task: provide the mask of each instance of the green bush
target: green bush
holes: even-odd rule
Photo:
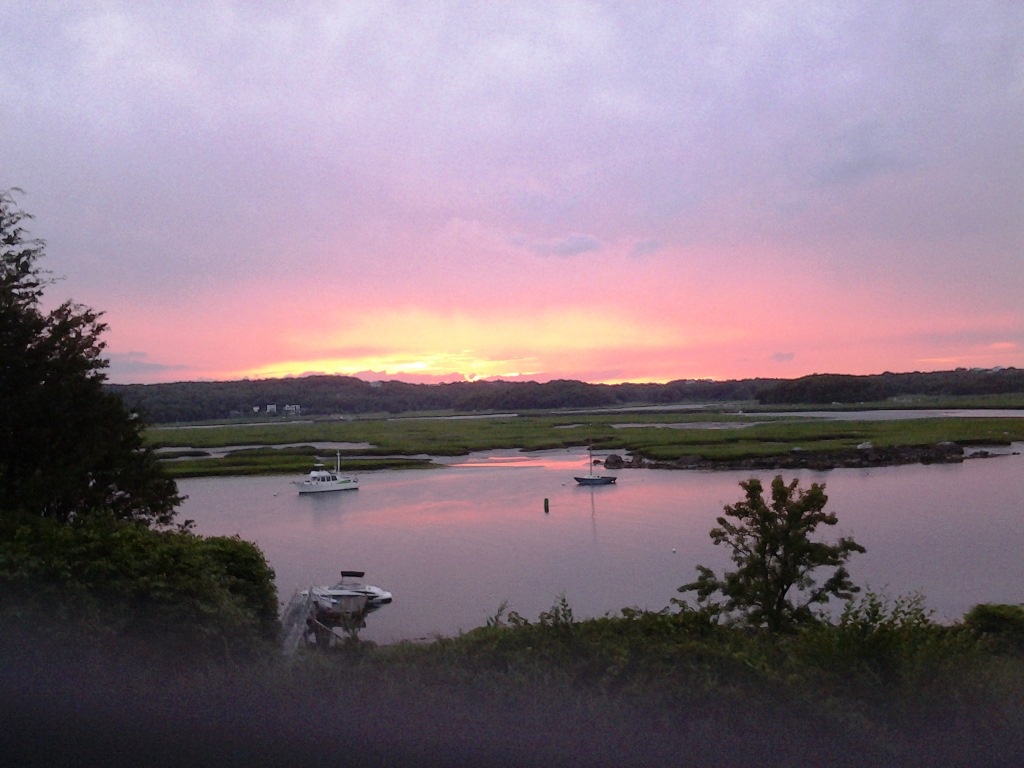
[[[973,650],[973,643],[956,628],[943,626],[933,621],[920,594],[892,598],[869,591],[858,600],[848,602],[837,624],[823,623],[809,629],[794,641],[794,659],[798,667],[857,688],[909,688],[930,683],[962,664]]]
[[[1020,653],[1024,651],[1024,605],[988,604],[980,604],[973,607],[963,618],[964,627],[978,637],[985,639],[999,651]]]
[[[98,514],[64,525],[41,519],[10,530],[0,540],[0,618],[6,622],[65,637],[73,642],[83,638],[121,640],[139,644],[162,654],[171,653],[187,657],[228,658],[251,654],[278,635],[274,575],[257,546],[237,538],[202,538],[184,529],[156,530]]]

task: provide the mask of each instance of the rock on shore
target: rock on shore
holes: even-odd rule
[[[635,455],[626,461],[616,454],[609,455],[604,462],[607,469],[632,468],[721,470],[754,470],[799,469],[824,470],[839,468],[853,468],[919,464],[958,463],[967,458],[986,458],[998,455],[983,450],[967,456],[962,445],[952,442],[942,442],[935,445],[879,447],[866,443],[854,448],[826,451],[805,451],[795,447],[789,453],[768,456],[718,460],[695,456],[686,456],[670,461],[649,460]]]

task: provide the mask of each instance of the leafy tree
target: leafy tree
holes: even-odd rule
[[[17,206],[11,191],[0,190],[0,516],[31,515],[65,522],[99,509],[111,510],[116,518],[160,525],[171,524],[179,498],[174,481],[164,476],[151,452],[142,444],[142,424],[127,411],[120,398],[104,389],[106,360],[102,355],[105,344],[100,338],[107,328],[99,313],[69,300],[47,313],[41,306],[43,291],[54,280],[37,265],[44,254],[45,241],[28,237],[24,225],[31,217]]]
[[[786,485],[780,474],[772,481],[770,503],[764,499],[761,481],[754,479],[739,483],[747,495],[743,501],[724,507],[725,515],[717,518],[718,526],[709,532],[714,544],[727,544],[737,570],[726,572],[720,580],[709,567],[698,565],[698,580],[679,588],[680,592],[696,591],[698,603],[708,610],[725,613],[740,612],[752,626],[764,627],[776,633],[815,619],[813,606],[826,603],[833,597],[848,600],[860,589],[851,582],[845,563],[854,552],[864,552],[865,548],[846,536],[833,545],[811,540],[819,525],[836,525],[836,514],[823,512],[827,499],[824,485],[813,483],[808,490],[799,489],[798,479]],[[829,578],[819,586],[814,574],[819,568],[835,568]],[[724,599],[721,603],[714,601],[719,592]],[[673,603],[684,605],[678,598]]]

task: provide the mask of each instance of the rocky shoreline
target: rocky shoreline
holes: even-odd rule
[[[932,445],[879,447],[867,444],[854,448],[827,451],[804,451],[796,447],[788,453],[766,456],[718,460],[695,456],[686,456],[670,461],[654,460],[635,455],[626,460],[616,454],[609,455],[604,462],[606,469],[644,468],[652,469],[733,470],[789,470],[796,469],[827,470],[839,468],[864,468],[913,464],[959,463],[966,459],[987,458],[1011,454],[980,449],[967,453],[962,445],[952,442],[944,442]]]

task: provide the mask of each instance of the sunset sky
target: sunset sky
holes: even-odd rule
[[[30,233],[47,241],[46,269],[63,278],[46,295],[50,306],[69,298],[106,313],[110,381],[118,383],[277,377],[319,372],[424,382],[484,378],[615,382],[1024,366],[1024,3],[1020,2],[365,2],[52,2],[5,0],[0,18],[0,188],[20,187],[19,205],[35,216]]]

